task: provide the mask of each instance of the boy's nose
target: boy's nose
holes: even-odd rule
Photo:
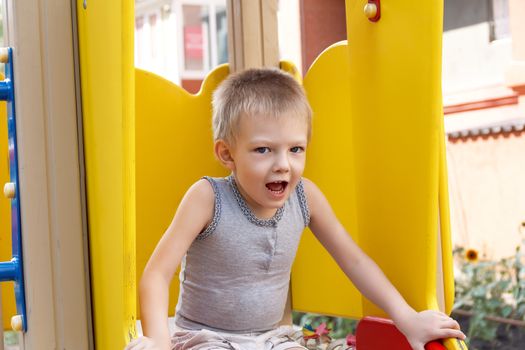
[[[287,155],[282,154],[284,155],[278,155],[275,160],[273,168],[274,173],[275,172],[288,172],[290,169],[290,164]]]

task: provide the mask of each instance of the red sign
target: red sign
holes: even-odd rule
[[[184,26],[184,52],[187,59],[203,59],[203,35],[202,26]]]

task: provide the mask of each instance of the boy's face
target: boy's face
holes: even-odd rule
[[[307,135],[308,128],[305,119],[292,115],[283,115],[277,118],[242,116],[239,123],[239,131],[235,140],[235,145],[228,148],[232,159],[227,165],[234,173],[237,184],[241,193],[256,216],[263,218],[272,217],[277,209],[283,206],[285,202],[295,188],[303,173],[306,159]]]

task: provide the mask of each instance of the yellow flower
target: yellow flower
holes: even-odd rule
[[[468,261],[473,263],[478,261],[478,251],[474,249],[469,249],[465,251],[465,256]]]

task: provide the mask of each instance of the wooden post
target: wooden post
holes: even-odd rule
[[[86,233],[83,218],[82,180],[80,169],[77,109],[72,21],[72,6],[79,1],[59,0],[41,2],[37,0],[18,1],[8,0],[7,4],[8,24],[8,45],[13,47],[15,85],[21,215],[26,303],[27,311],[27,333],[20,333],[20,349],[67,349],[86,350],[94,348],[90,345],[91,309],[89,302],[89,289]]]
[[[227,4],[228,24],[228,38],[229,60],[231,72],[236,72],[244,69],[256,67],[279,67],[279,54],[277,24],[277,0],[228,0]]]

